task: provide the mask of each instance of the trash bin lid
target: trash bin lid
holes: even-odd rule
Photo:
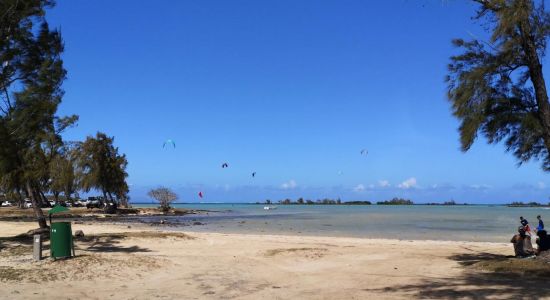
[[[69,209],[58,204],[56,204],[53,208],[49,210],[48,214],[51,215],[57,213],[68,211],[69,211]]]

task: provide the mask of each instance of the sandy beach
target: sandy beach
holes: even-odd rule
[[[452,298],[478,299],[482,298],[509,299],[550,297],[549,288],[532,280],[523,280],[471,267],[486,259],[509,256],[514,253],[510,245],[497,243],[392,240],[348,238],[204,233],[187,233],[156,230],[144,225],[119,225],[86,223],[73,225],[73,231],[84,230],[85,237],[77,240],[76,258],[57,261],[46,259],[40,262],[32,262],[30,243],[12,237],[36,227],[33,222],[0,222],[0,277],[1,299],[223,299],[365,299]]]

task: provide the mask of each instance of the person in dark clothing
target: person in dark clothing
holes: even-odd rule
[[[520,221],[521,225],[525,227],[526,226],[529,224],[527,220],[522,216],[520,216]]]
[[[538,222],[537,231],[545,230],[544,229],[544,224],[540,215],[537,216]]]
[[[539,256],[542,251],[546,251],[550,250],[550,238],[545,230],[539,230],[537,233],[538,238],[536,239],[536,243],[538,247],[536,253]]]

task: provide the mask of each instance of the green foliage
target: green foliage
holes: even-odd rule
[[[550,31],[550,17],[542,4],[538,5],[529,0],[478,0],[480,7],[476,18],[486,20],[488,27],[492,32],[490,41],[486,42],[476,39],[469,41],[461,39],[453,40],[453,44],[463,50],[461,54],[452,56],[447,78],[448,88],[448,97],[452,104],[453,113],[461,122],[459,130],[462,151],[469,150],[480,132],[491,143],[505,142],[506,150],[513,153],[518,159],[520,164],[534,158],[543,160],[543,168],[550,171],[550,107],[540,61],[544,55],[546,47],[546,41]]]
[[[386,201],[377,202],[378,205],[412,205],[414,204],[413,201],[412,201],[408,199],[399,198],[395,197],[397,198],[393,198],[392,200]]]
[[[373,204],[369,201],[347,201],[349,202],[345,202],[342,204],[349,205],[369,205]]]
[[[530,202],[526,203],[522,202],[513,202],[507,206],[512,207],[536,207],[549,206],[550,204],[549,205],[545,205],[537,202]]]
[[[118,155],[118,150],[112,146],[112,138],[108,138],[103,134],[98,134],[99,144],[89,140],[82,144],[84,152],[80,153],[80,148],[75,148],[62,140],[61,133],[76,123],[78,119],[76,115],[64,117],[56,114],[64,93],[61,87],[66,75],[61,56],[65,47],[60,32],[50,28],[45,18],[46,10],[54,6],[54,0],[1,0],[0,5],[0,188],[10,197],[21,200],[25,197],[31,197],[41,227],[46,227],[40,206],[48,203],[44,192],[51,191],[57,200],[60,193],[64,193],[67,200],[78,190],[77,179],[81,179],[84,189],[88,191],[93,188],[98,188],[111,197],[113,193],[124,205],[127,200],[128,186],[125,180],[127,176],[125,170],[127,163],[125,156]],[[86,163],[86,168],[80,168],[90,173],[80,173],[80,178],[75,170],[77,159]]]
[[[107,194],[113,201],[112,194],[114,194],[118,200],[124,202],[127,197],[129,189],[126,180],[127,176],[126,169],[128,163],[125,155],[118,154],[118,148],[113,145],[114,141],[114,137],[108,137],[106,134],[98,132],[94,138],[90,136],[82,143],[77,147],[76,154],[77,175],[79,179],[80,188],[87,192],[93,189],[101,190],[106,198]]]
[[[52,160],[49,165],[50,169],[51,179],[50,190],[54,195],[58,195],[63,192],[67,200],[71,200],[71,195],[76,192],[77,184],[75,170],[75,164],[74,159],[71,155],[72,151],[64,151],[56,154]]]
[[[3,148],[0,152],[0,182],[8,191],[16,191],[19,196],[23,192],[33,200],[34,208],[41,227],[47,226],[39,206],[45,199],[42,192],[48,181],[48,164],[55,150],[61,143],[60,131],[75,122],[77,117],[60,118],[55,115],[64,93],[60,86],[67,75],[60,56],[64,47],[60,33],[56,30],[51,30],[44,18],[46,8],[53,7],[54,1],[40,0],[19,1],[15,0],[2,0],[0,4],[0,143]]]

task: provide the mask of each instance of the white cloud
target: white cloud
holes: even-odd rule
[[[281,188],[286,190],[289,189],[293,189],[297,187],[297,184],[295,180],[291,180],[287,182],[286,182],[281,185]]]
[[[546,184],[543,182],[539,182],[538,181],[537,186],[539,189],[544,189],[546,188]]]
[[[430,189],[440,191],[444,191],[453,190],[457,188],[451,184],[447,183],[443,183],[441,184],[433,184],[428,188]]]
[[[366,188],[365,187],[363,184],[360,184],[356,186],[353,190],[356,192],[361,192],[365,191]]]
[[[408,189],[413,188],[417,186],[417,182],[416,178],[412,177],[408,179],[399,184],[398,187],[401,189]]]
[[[378,183],[379,186],[384,188],[385,187],[390,187],[391,185],[388,180],[379,180]]]
[[[470,185],[469,188],[476,190],[483,190],[490,189],[491,187],[490,185],[484,184],[473,184],[475,185]]]

